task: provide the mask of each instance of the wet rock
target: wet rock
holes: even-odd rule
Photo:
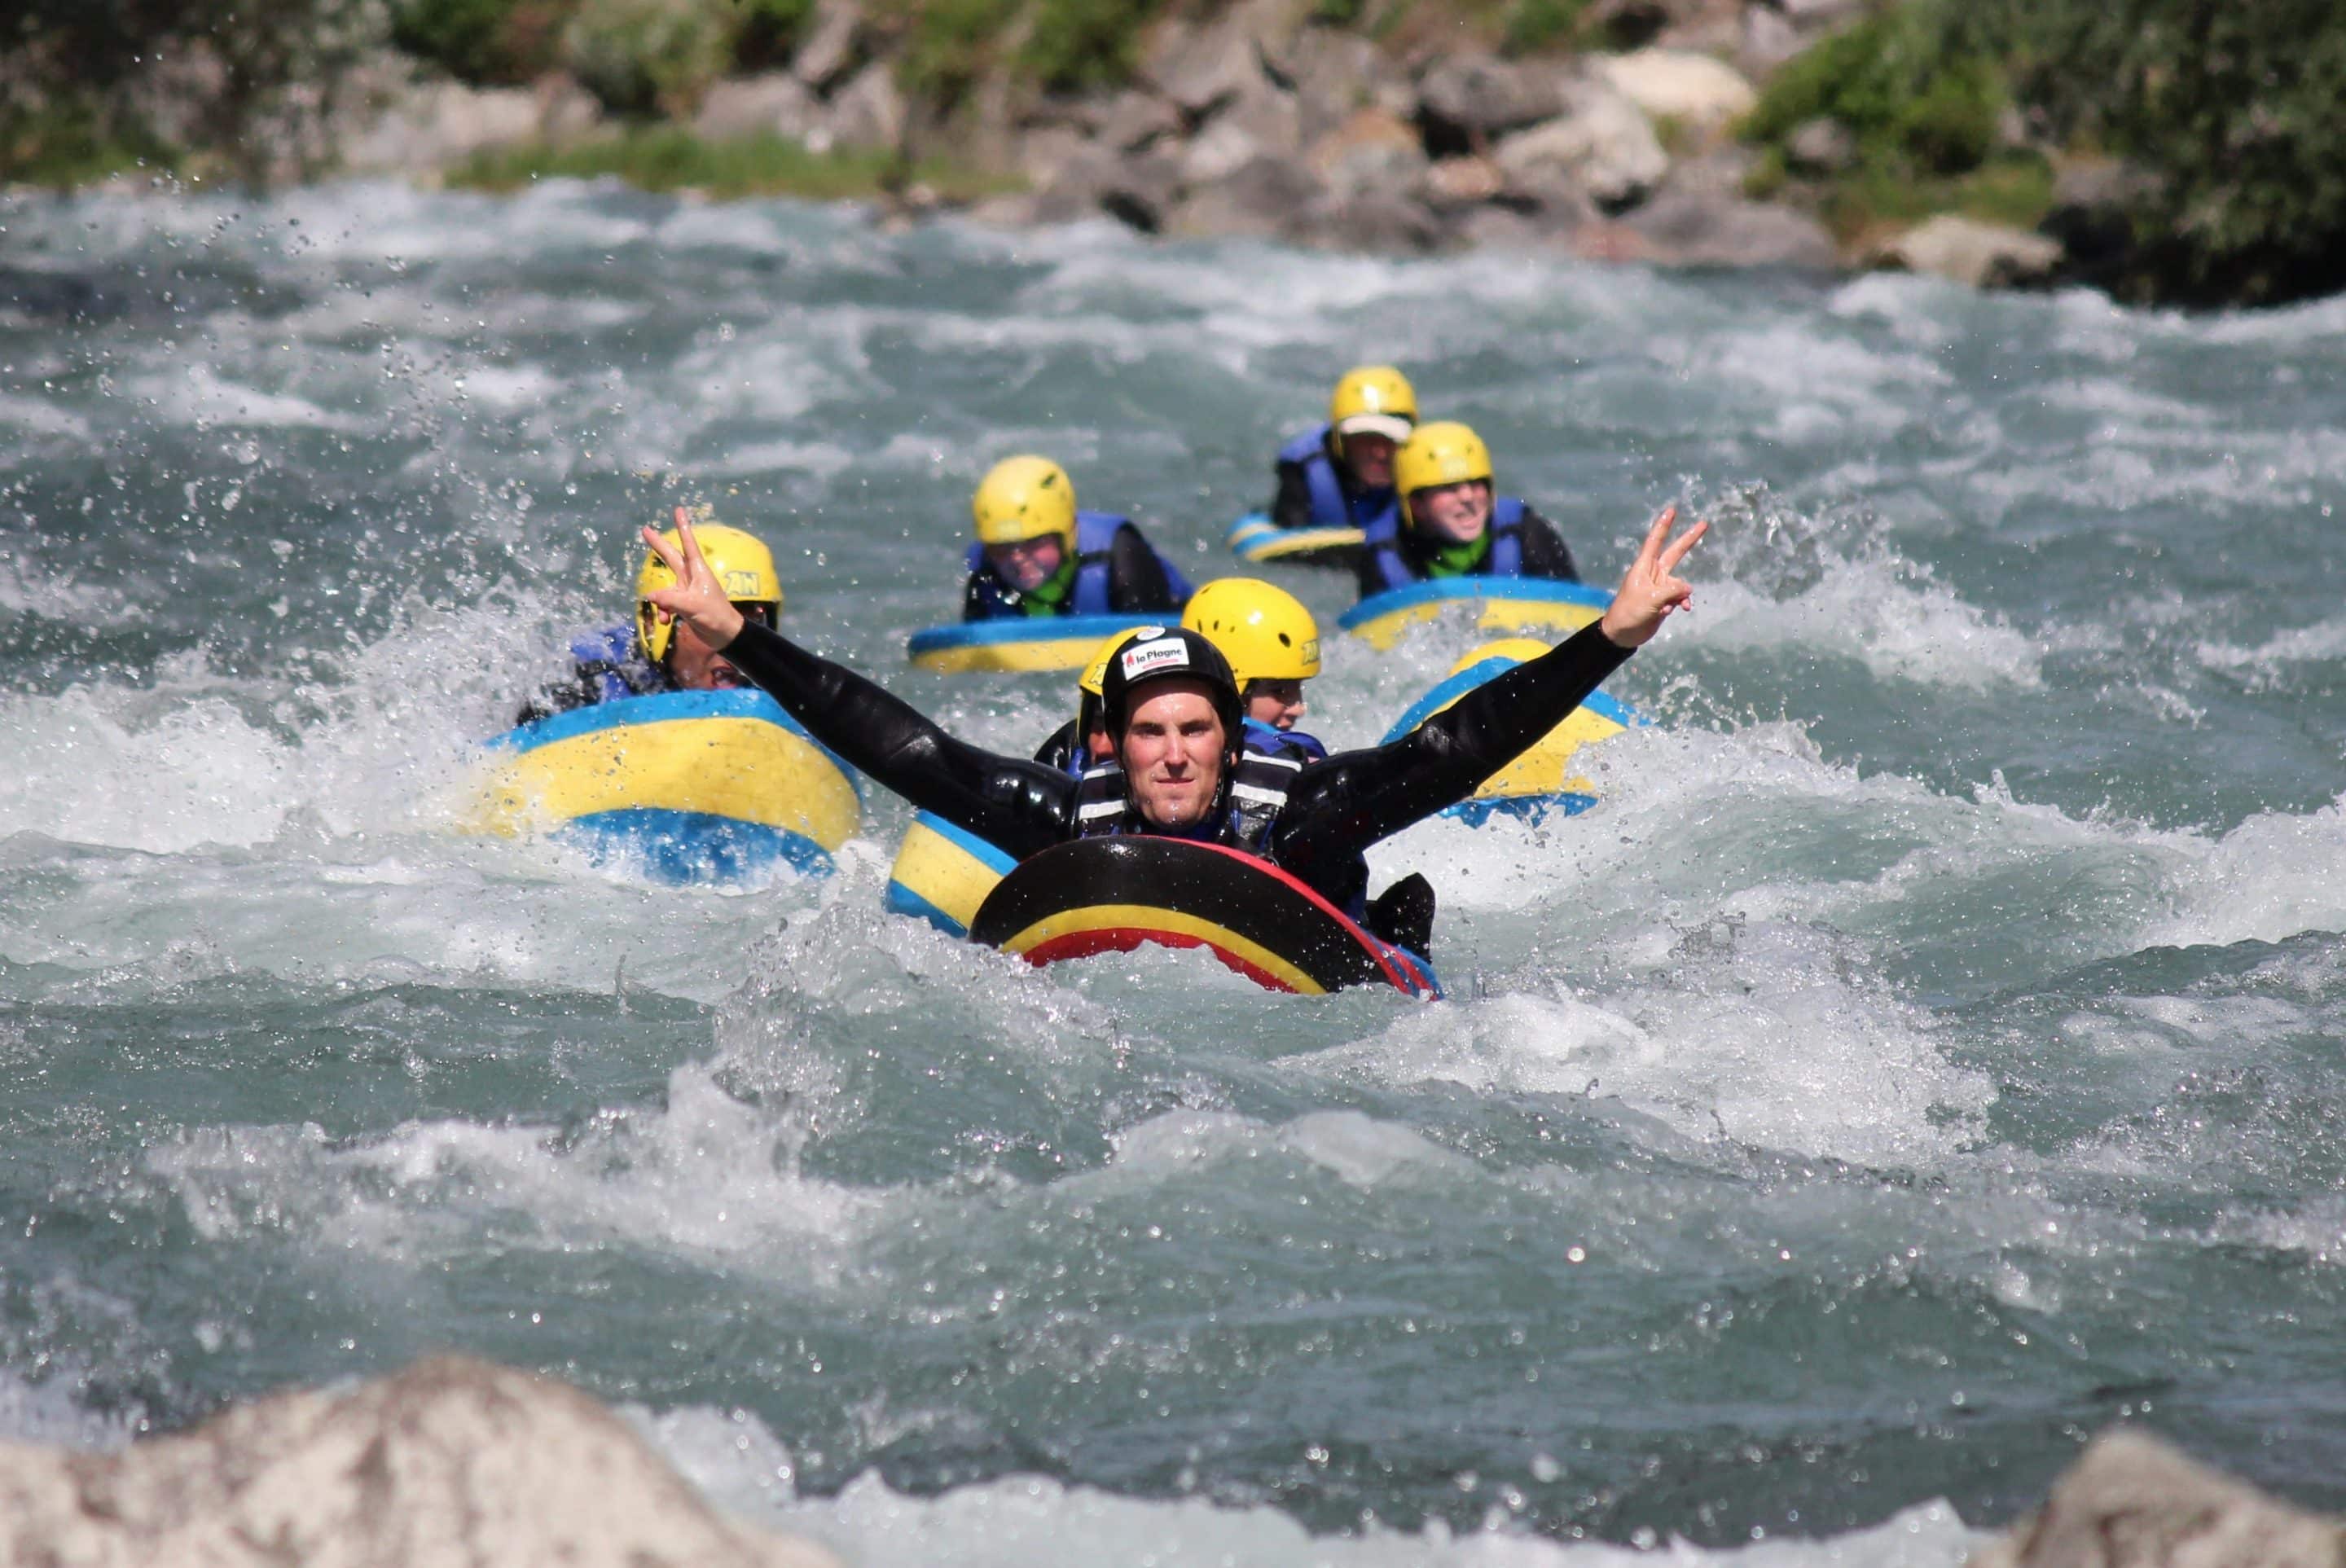
[[[1418,184],[1428,170],[1428,160],[1413,127],[1391,113],[1376,108],[1363,108],[1321,138],[1311,148],[1306,160],[1316,177],[1340,198],[1347,199],[1367,192],[1402,193]]]
[[[1505,188],[1506,176],[1490,158],[1468,156],[1436,160],[1427,168],[1419,186],[1424,196],[1438,206],[1465,206],[1492,201]]]
[[[1446,152],[1479,150],[1487,139],[1553,118],[1569,108],[1561,75],[1552,65],[1504,61],[1485,51],[1467,50],[1446,56],[1418,79],[1419,115],[1427,124],[1429,144],[1445,142],[1440,150]]]
[[[1270,239],[1290,236],[1301,213],[1324,195],[1321,188],[1304,168],[1293,160],[1266,158],[1253,160],[1214,183],[1191,191],[1170,219],[1170,231],[1189,236],[1233,236]]]
[[[1143,65],[1143,75],[1159,94],[1194,120],[1270,85],[1257,45],[1246,34],[1235,15],[1227,15],[1201,27],[1177,21],[1163,25]]]
[[[1101,182],[1096,199],[1098,208],[1143,233],[1160,233],[1184,185],[1180,166],[1167,153],[1152,152],[1117,160]]]
[[[551,76],[534,87],[482,89],[446,80],[415,85],[363,124],[341,135],[341,165],[349,172],[426,174],[484,151],[542,140],[560,143],[577,140],[599,128],[602,119],[598,104],[566,76]]]
[[[817,152],[850,148],[893,149],[903,145],[908,108],[895,81],[893,70],[887,61],[876,60],[859,72],[831,101],[826,119],[806,137],[807,146]]]
[[[828,94],[847,80],[868,61],[870,51],[865,20],[860,6],[852,0],[819,0],[804,38],[790,64],[790,76],[816,94]]]
[[[2129,264],[2138,250],[2134,214],[2150,203],[2158,189],[2157,177],[2116,159],[2068,161],[2056,170],[2051,210],[2040,225],[2040,232],[2060,244],[2076,274],[2089,280],[2106,282]]]
[[[2153,1436],[2120,1429],[2100,1435],[2057,1482],[2043,1507],[1973,1560],[1974,1568],[2334,1568],[2346,1559],[2346,1542],[2338,1521],[2301,1512],[2202,1466]]]
[[[1858,154],[1854,136],[1839,121],[1828,117],[1815,117],[1797,126],[1784,145],[1789,162],[1795,170],[1811,175],[1829,175],[1842,172],[1854,165]]]
[[[1733,197],[1675,189],[1661,194],[1620,221],[1644,245],[1643,258],[1661,265],[1707,267],[1777,267],[1827,270],[1835,265],[1838,252],[1831,235],[1813,219],[1789,208],[1745,200]]]
[[[1572,85],[1567,110],[1558,118],[1504,138],[1493,156],[1512,184],[1527,188],[1559,180],[1575,184],[1603,208],[1617,211],[1637,203],[1667,173],[1670,163],[1645,115],[1625,96],[1600,80],[1584,78]]]
[[[1406,76],[1370,39],[1350,31],[1318,27],[1304,30],[1289,50],[1288,65],[1303,121],[1303,133],[1307,145],[1315,142],[1363,109],[1378,109],[1398,119],[1413,120],[1418,113],[1418,96]]]
[[[1278,88],[1263,79],[1215,115],[1200,128],[1180,155],[1181,175],[1190,184],[1205,185],[1223,178],[1260,157],[1297,158],[1302,152],[1300,114],[1293,95]]]
[[[151,1440],[108,1456],[0,1444],[0,1557],[8,1562],[108,1565],[188,1563],[214,1568],[266,1568],[294,1562],[320,1568],[397,1563],[406,1568],[563,1562],[579,1568],[836,1568],[828,1552],[720,1517],[619,1419],[584,1394],[559,1383],[464,1358],[437,1358],[347,1391],[283,1393],[231,1410],[182,1435]]]
[[[1290,234],[1301,242],[1344,249],[1385,254],[1415,254],[1434,249],[1443,236],[1443,228],[1433,210],[1423,202],[1398,190],[1365,189],[1342,198],[1331,196],[1305,209]]]
[[[731,140],[764,134],[801,141],[822,119],[822,109],[809,88],[790,73],[774,72],[719,82],[709,91],[694,121],[695,133],[711,140]]]
[[[1680,50],[1647,48],[1602,60],[1599,68],[1603,77],[1649,117],[1666,117],[1698,128],[1717,129],[1749,112],[1759,101],[1751,84],[1731,66],[1708,56]]]
[[[1134,88],[1119,95],[1109,106],[1096,134],[1099,142],[1118,152],[1137,152],[1180,133],[1184,126],[1181,113],[1168,99]]]
[[[2064,257],[2060,243],[2042,235],[1943,213],[1882,246],[1868,260],[1876,268],[1932,273],[1975,288],[2025,288],[2048,285],[2058,275]]]

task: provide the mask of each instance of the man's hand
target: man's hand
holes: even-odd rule
[[[659,533],[646,525],[642,530],[643,538],[678,579],[673,586],[653,590],[648,596],[651,604],[665,616],[688,622],[712,650],[720,650],[736,639],[746,619],[731,603],[701,554],[687,508],[680,505],[675,508],[675,522],[682,549],[672,548]]]
[[[1651,639],[1671,611],[1682,606],[1691,609],[1693,586],[1674,575],[1677,566],[1708,529],[1708,521],[1698,521],[1674,541],[1668,535],[1678,513],[1675,505],[1665,508],[1654,521],[1637,555],[1599,624],[1605,636],[1617,647],[1633,649]]]

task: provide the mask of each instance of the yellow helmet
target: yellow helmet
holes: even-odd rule
[[[1410,500],[1415,492],[1474,480],[1492,481],[1493,469],[1487,446],[1471,428],[1457,422],[1434,422],[1417,428],[1396,453],[1393,462],[1394,485],[1399,494],[1403,519],[1415,524]]]
[[[1001,460],[985,475],[972,498],[977,540],[986,545],[1012,544],[1054,535],[1064,536],[1071,552],[1076,530],[1076,503],[1071,479],[1058,464],[1040,456],[1022,455]]]
[[[1417,419],[1417,402],[1412,385],[1398,370],[1389,366],[1362,366],[1352,370],[1340,379],[1331,396],[1329,417],[1331,429],[1338,436],[1363,432],[1382,434],[1398,443],[1407,440]]]
[[[763,543],[747,532],[695,519],[694,528],[704,558],[733,603],[767,606],[770,616],[779,618],[783,597],[772,555]],[[656,552],[648,552],[637,581],[637,626],[638,645],[648,660],[656,664],[664,659],[672,641],[674,622],[658,616],[648,599],[650,592],[675,585],[676,578]],[[679,534],[670,529],[661,536],[671,548],[680,548]]]
[[[1290,593],[1270,583],[1255,578],[1231,577],[1209,582],[1193,595],[1183,614],[1182,627],[1204,635],[1227,657],[1242,694],[1251,682],[1262,679],[1305,679],[1321,672],[1318,625],[1310,611]]]
[[[1132,635],[1127,628],[1112,634],[1099,644],[1079,677],[1079,697],[1077,714],[1077,744],[1081,746],[1084,736],[1100,725],[1103,691],[1108,665],[1116,651]]]

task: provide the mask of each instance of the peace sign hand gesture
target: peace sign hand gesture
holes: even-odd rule
[[[1604,636],[1619,647],[1636,648],[1652,638],[1673,609],[1692,606],[1693,585],[1674,575],[1677,566],[1708,529],[1708,521],[1699,521],[1673,541],[1668,535],[1678,513],[1673,504],[1658,514],[1600,624]]]
[[[673,586],[652,590],[646,597],[663,615],[687,622],[712,650],[722,650],[740,633],[745,618],[728,598],[722,585],[701,555],[687,507],[675,507],[675,523],[681,547],[672,546],[662,535],[647,525],[641,531],[646,543],[677,577]]]

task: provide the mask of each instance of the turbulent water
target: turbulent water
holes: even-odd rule
[[[2306,1502],[2346,1502],[2346,1386],[2334,1340],[2346,1280],[2346,1141],[2333,1089],[2346,1026],[2346,303],[2213,319],[2128,313],[2088,294],[1982,298],[1922,280],[1754,280],[1496,257],[1400,263],[1071,231],[882,230],[850,210],[682,203],[573,185],[505,200],[343,187],[277,199],[13,199],[0,215],[0,1432],[103,1444],[292,1381],[332,1381],[453,1346],[562,1375],[625,1407],[704,1486],[870,1563],[1596,1563],[1678,1536],[1688,1561],[1945,1564],[2033,1500],[2091,1431],[2131,1420]],[[1416,828],[1376,857],[1435,881],[1449,1003],[1269,997],[1198,956],[1158,952],[1035,972],[879,909],[903,808],[875,794],[836,877],[729,889],[651,888],[543,844],[459,837],[451,809],[470,748],[557,667],[564,636],[622,612],[640,522],[689,499],[776,542],[794,632],[988,745],[1025,748],[1069,708],[1066,679],[913,674],[902,638],[954,614],[967,492],[994,457],[1033,447],[1063,458],[1087,504],[1139,513],[1194,577],[1219,571],[1220,524],[1266,494],[1271,447],[1365,358],[1405,364],[1429,409],[1470,421],[1606,581],[1653,507],[1678,498],[1718,520],[1693,565],[1698,606],[1610,684],[1660,721],[1603,748],[1598,807],[1566,822]],[[1465,644],[1453,626],[1382,657],[1336,638],[1311,725],[1338,744],[1370,740]],[[1344,585],[1297,571],[1282,578],[1330,618]]]

